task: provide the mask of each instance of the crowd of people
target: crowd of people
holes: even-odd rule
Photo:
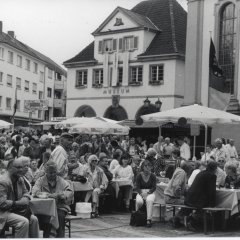
[[[26,132],[20,131],[8,132],[2,131],[0,138],[0,217],[4,225],[14,226],[16,237],[26,238],[31,237],[39,237],[39,225],[43,232],[43,237],[50,237],[52,233],[52,227],[48,219],[40,215],[34,216],[29,206],[32,197],[46,197],[55,199],[58,213],[59,226],[54,236],[59,237],[64,237],[65,217],[71,210],[74,214],[74,201],[92,202],[92,218],[98,217],[101,195],[107,193],[111,198],[106,210],[114,210],[130,212],[131,208],[131,199],[136,192],[135,206],[137,211],[142,205],[146,203],[147,215],[147,227],[151,227],[152,223],[153,205],[155,198],[156,185],[160,178],[166,178],[170,179],[164,193],[166,203],[182,203],[200,208],[207,206],[215,206],[216,187],[238,188],[240,185],[238,156],[233,139],[228,140],[226,144],[219,138],[215,140],[214,146],[207,146],[207,151],[201,154],[201,159],[191,161],[191,153],[188,138],[182,137],[174,139],[159,137],[157,142],[147,146],[145,141],[140,138],[135,138],[127,136],[75,135],[69,134],[67,130],[57,130],[53,132],[47,131],[43,132],[37,131]],[[193,227],[194,215],[187,211],[182,209],[172,221],[174,227],[177,227],[186,216],[188,217],[188,226]],[[84,195],[80,195],[73,190],[72,181],[86,182],[91,186],[91,190],[86,191]],[[126,184],[121,185],[117,197],[114,187],[114,179],[124,180]],[[198,218],[201,212],[197,212]]]

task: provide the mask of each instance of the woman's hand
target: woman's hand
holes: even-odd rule
[[[144,200],[147,198],[148,194],[147,192],[143,192],[142,191],[141,196]]]

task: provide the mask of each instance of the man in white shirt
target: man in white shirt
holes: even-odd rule
[[[238,154],[235,146],[234,145],[234,141],[235,140],[231,139],[229,140],[229,144],[226,145],[226,149],[227,149],[231,160],[235,160],[238,159]]]
[[[222,144],[222,140],[219,138],[218,137],[215,141],[215,146],[217,146],[213,149],[212,153],[213,151],[213,156],[215,160],[218,164],[221,169],[223,169],[226,162],[228,162],[230,159],[229,154],[227,150]]]
[[[168,137],[166,138],[165,139],[165,143],[163,145],[163,153],[164,157],[169,158],[171,157],[174,146],[170,141],[170,138]]]
[[[189,145],[182,139],[184,138],[180,138],[178,141],[180,146],[180,157],[187,161],[189,160],[191,156],[190,149]]]
[[[161,136],[158,137],[158,142],[156,142],[153,146],[153,147],[159,156],[161,156],[163,152],[163,145],[164,141],[163,143],[163,137]]]

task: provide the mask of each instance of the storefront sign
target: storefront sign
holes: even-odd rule
[[[126,94],[130,93],[130,89],[128,88],[107,88],[103,90],[103,94],[105,95],[106,94],[115,95],[122,94]]]
[[[29,111],[40,110],[47,110],[48,108],[48,100],[44,100],[43,99],[39,100],[25,100],[24,103],[24,108]]]

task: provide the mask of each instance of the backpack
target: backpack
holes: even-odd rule
[[[146,208],[146,204],[144,203],[142,207],[138,210],[134,212],[131,214],[130,223],[131,226],[146,226],[147,222],[147,215]]]

